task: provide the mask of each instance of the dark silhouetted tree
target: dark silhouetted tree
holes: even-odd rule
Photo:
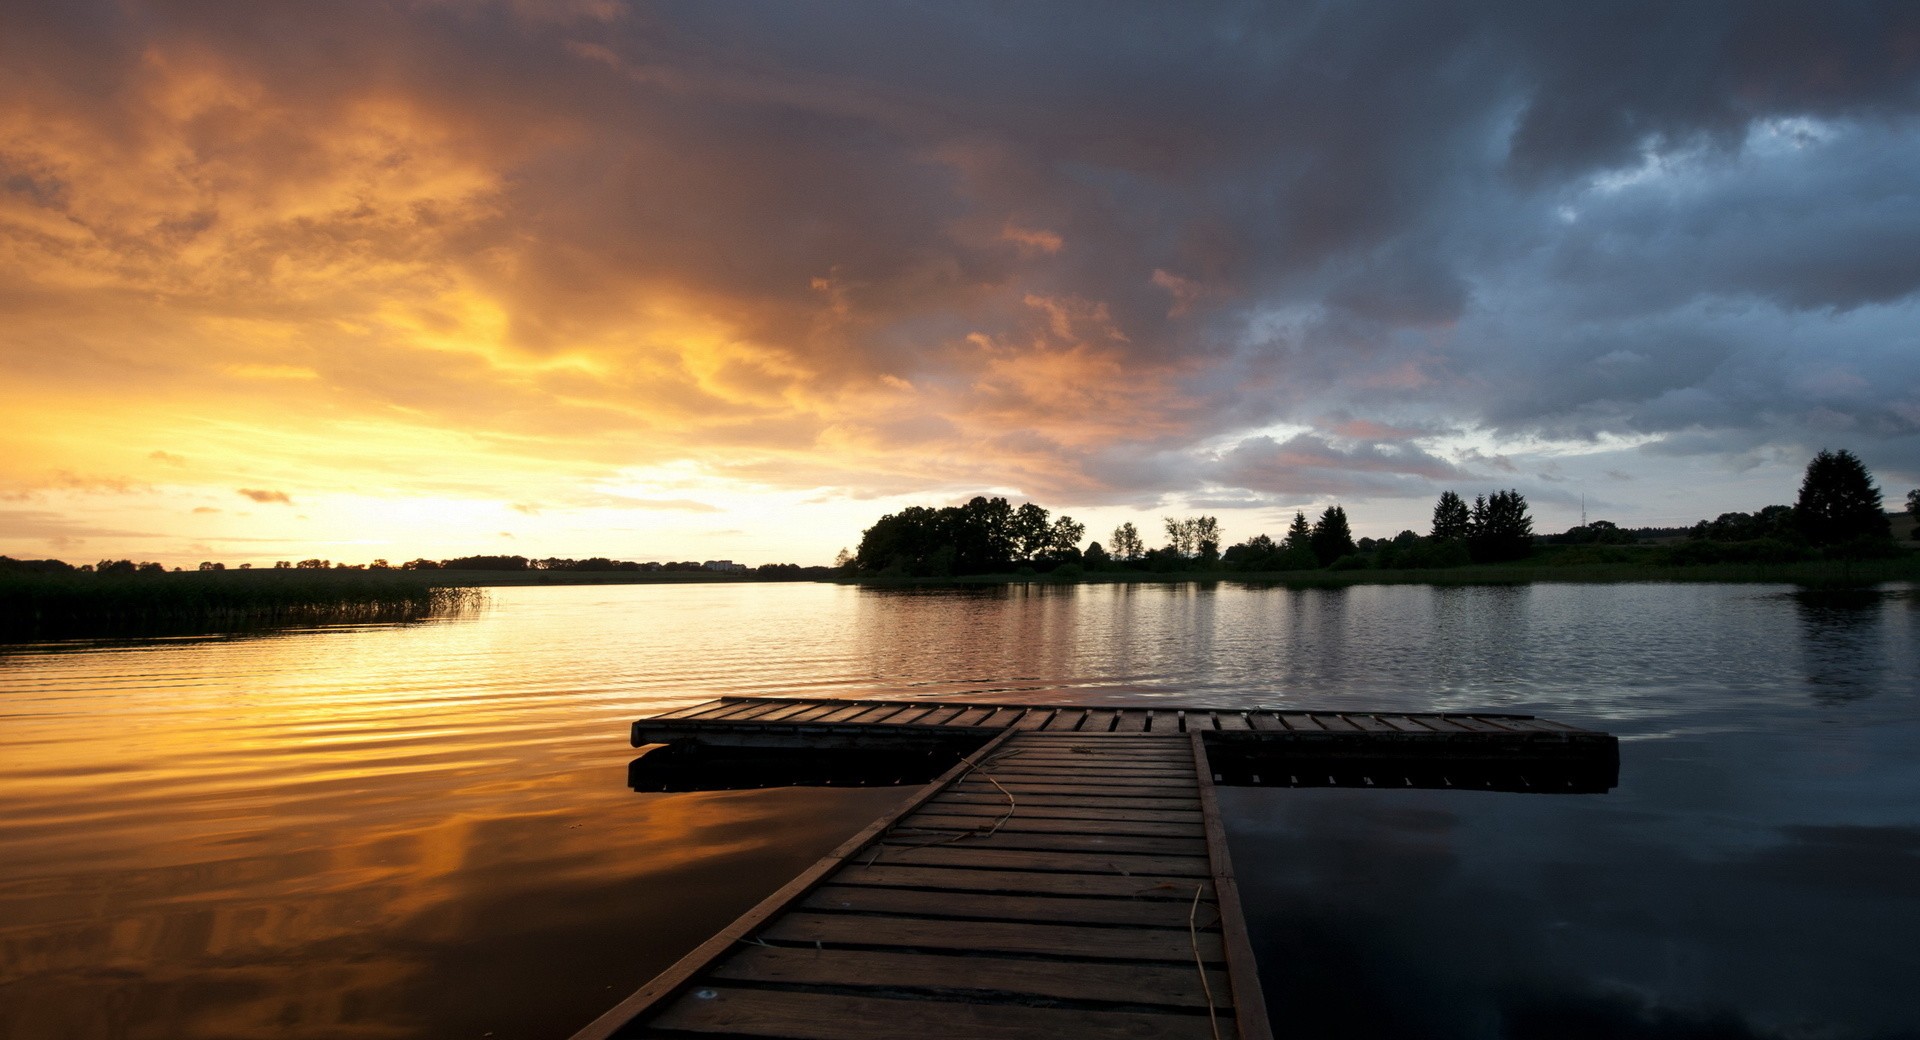
[[[1176,557],[1184,559],[1192,556],[1194,551],[1192,527],[1188,521],[1172,517],[1165,517],[1162,522],[1168,541],[1165,548]]]
[[[1047,555],[1054,559],[1073,559],[1079,556],[1078,546],[1085,533],[1085,525],[1063,515],[1054,521],[1051,527]]]
[[[1282,542],[1285,551],[1312,551],[1311,537],[1312,531],[1303,511],[1297,511]]]
[[[1890,537],[1890,526],[1882,510],[1881,491],[1862,462],[1848,450],[1830,451],[1822,450],[1808,464],[1794,510],[1795,520],[1803,537],[1817,548],[1862,540],[1883,541]]]
[[[1188,521],[1194,554],[1201,563],[1211,566],[1219,561],[1221,536],[1217,518],[1212,516],[1191,517]]]
[[[1082,557],[1082,563],[1089,571],[1102,569],[1110,564],[1110,558],[1108,553],[1101,543],[1095,541],[1089,544]]]
[[[1471,511],[1467,539],[1469,553],[1474,562],[1497,562],[1524,558],[1532,552],[1532,522],[1525,499],[1515,489],[1477,497]]]
[[[1145,550],[1137,529],[1132,522],[1124,522],[1116,528],[1112,534],[1110,552],[1113,558],[1125,562],[1137,561],[1143,554]]]
[[[1448,489],[1440,495],[1433,512],[1431,536],[1436,539],[1464,540],[1468,535],[1471,522],[1471,515],[1465,501],[1456,493]]]
[[[1327,507],[1313,527],[1309,536],[1309,541],[1315,557],[1322,567],[1342,557],[1353,553],[1356,548],[1344,509],[1337,505]]]
[[[1048,511],[1034,503],[1028,502],[1021,505],[1013,514],[1010,531],[1016,560],[1029,561],[1044,557],[1051,544],[1052,529]]]

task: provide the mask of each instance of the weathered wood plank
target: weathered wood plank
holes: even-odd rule
[[[847,721],[872,709],[873,705],[869,703],[845,704],[816,721],[829,724]]]
[[[1053,709],[1038,708],[1029,710],[1017,721],[1013,725],[1012,729],[1024,731],[1039,729],[1049,723],[1058,712]]]
[[[976,991],[1078,1001],[1205,1008],[1207,986],[1219,993],[1227,992],[1228,980],[1224,971],[1209,969],[1204,987],[1196,968],[1136,964],[1018,959],[842,949],[799,949],[784,947],[745,947],[719,964],[712,973],[715,978],[748,982],[825,986],[882,985],[886,988],[943,992]]]
[[[712,715],[730,710],[740,710],[743,706],[723,698],[721,699],[711,699],[650,717],[657,719],[682,719],[693,718],[705,715]]]
[[[1000,760],[1003,768],[1070,776],[1174,778],[1191,769],[1174,762],[1131,761],[1115,757],[1090,756],[1073,760],[1055,760],[1021,757]]]
[[[1022,792],[1033,795],[1089,795],[1112,799],[1143,798],[1162,798],[1174,795],[1187,795],[1190,790],[1170,785],[1159,785],[1123,790],[1101,784],[1059,784],[1001,779],[999,785],[1018,795]],[[969,781],[954,786],[958,793],[983,793],[999,790],[984,780]]]
[[[928,917],[958,917],[1018,921],[1102,925],[1132,925],[1185,930],[1188,926],[1189,908],[1178,901],[1051,896],[1019,896],[994,893],[932,892],[907,889],[827,884],[814,891],[802,904],[809,909],[836,912],[904,914]],[[1217,926],[1217,912],[1211,904],[1202,902],[1197,924],[1203,929]]]
[[[1215,717],[1218,728],[1223,731],[1247,731],[1252,728],[1244,714],[1236,712],[1216,712]]]
[[[933,846],[937,842],[943,847],[959,849],[1000,849],[1051,852],[1107,852],[1160,855],[1205,856],[1208,850],[1203,837],[1146,836],[1094,833],[1039,832],[1022,829],[1002,829],[989,833],[981,833],[969,828],[961,830],[909,826],[903,822],[883,836],[882,843],[890,848],[907,849]]]
[[[977,726],[982,723],[998,709],[991,707],[976,706],[962,709],[954,716],[946,720],[945,724],[950,726],[963,727]]]
[[[1167,899],[1191,902],[1198,886],[1205,901],[1213,898],[1212,880],[1183,876],[1052,873],[954,867],[930,867],[882,862],[874,865],[850,864],[833,877],[833,883],[1014,893],[1120,897],[1139,899]]]
[[[1094,807],[1050,806],[1019,803],[1014,819],[1069,822],[1151,822],[1198,826],[1203,819],[1196,805],[1192,810],[1144,810],[1131,808],[1117,809],[1102,805]],[[1003,798],[998,805],[972,802],[955,802],[943,797],[925,803],[924,812],[960,818],[995,818],[1005,815],[1006,804]]]
[[[1359,713],[1354,713],[1343,716],[1350,723],[1363,731],[1381,733],[1393,733],[1397,732],[1394,727],[1369,714]]]
[[[903,1033],[919,1040],[1058,1040],[1068,1035],[1096,1040],[1206,1040],[1213,1035],[1205,1015],[1105,1011],[858,997],[792,991],[708,987],[703,998],[688,995],[675,1002],[653,1023],[662,1029],[808,1040],[899,1040]]]
[[[1121,714],[1115,727],[1115,732],[1149,732],[1155,714],[1149,710],[1128,710]]]
[[[903,865],[991,868],[1032,872],[1068,872],[1098,874],[1150,875],[1176,877],[1204,877],[1209,873],[1205,856],[1146,855],[1127,853],[1007,850],[986,848],[969,848],[953,844],[920,848],[881,847],[871,850],[870,862]]]
[[[1193,811],[1198,809],[1198,793],[1185,793],[1177,797],[1167,796],[1128,798],[1122,802],[1100,796],[1047,794],[1028,792],[1017,796],[1017,803],[1022,809],[1033,806],[1065,808],[1115,808],[1149,810]],[[941,804],[986,804],[1006,807],[1007,796],[989,786],[983,791],[949,791],[941,795]]]
[[[1506,734],[1514,732],[1505,726],[1497,724],[1483,717],[1478,717],[1462,715],[1448,715],[1446,720],[1465,730],[1475,733],[1498,734]]]
[[[1076,731],[1092,733],[1104,733],[1113,731],[1122,713],[1117,711],[1109,710],[1088,711],[1083,719],[1076,727]]]
[[[1151,821],[1125,817],[1108,819],[1061,819],[1016,812],[1012,817],[1002,812],[971,815],[934,811],[924,811],[901,821],[899,827],[929,830],[966,831],[992,827],[997,823],[1000,831],[1180,837],[1204,837],[1204,828],[1197,822]]]
[[[1048,731],[1077,731],[1087,716],[1087,710],[1075,708],[1061,708],[1054,716],[1042,729]]]
[[[843,706],[830,701],[824,701],[815,703],[805,710],[788,717],[787,721],[797,724],[812,723],[817,723],[840,710]]]
[[[1014,922],[931,919],[801,911],[784,913],[756,934],[765,941],[893,947],[921,950],[952,950],[1063,956],[1094,960],[1193,962],[1197,944],[1201,960],[1213,965],[1225,962],[1219,932],[1202,932],[1192,936],[1187,929],[1129,928]]]
[[[1136,794],[1142,791],[1175,790],[1192,787],[1192,774],[1162,774],[1105,772],[1096,774],[1091,771],[1045,770],[1012,763],[1005,766],[978,770],[969,781],[989,776],[1004,785],[1015,783],[1038,784],[1085,783],[1111,789],[1117,794]]]
[[[702,721],[723,721],[729,724],[747,722],[781,710],[790,706],[790,702],[761,700],[754,703],[744,710],[726,717],[722,720],[699,720]]]
[[[756,717],[755,721],[762,723],[779,721],[798,722],[797,716],[808,712],[817,707],[816,702],[808,701],[791,701],[776,710]]]

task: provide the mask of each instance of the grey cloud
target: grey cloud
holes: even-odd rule
[[[1668,436],[1669,451],[1746,452],[1801,445],[1842,429],[1871,460],[1920,474],[1919,267],[1918,9],[1907,3],[1459,4],[1404,2],[1311,6],[1067,4],[986,9],[963,5],[666,3],[610,20],[529,18],[517,7],[351,3],[311,8],[139,4],[36,11],[1,53],[18,66],[47,66],[75,97],[112,98],[151,36],[210,46],[275,90],[326,105],[374,83],[447,114],[467,146],[506,168],[498,215],[449,239],[447,260],[508,301],[517,346],[547,352],[627,318],[635,300],[661,288],[685,292],[816,374],[822,390],[890,375],[946,386],[971,378],[954,347],[969,332],[1019,339],[1030,333],[1029,294],[1104,302],[1125,338],[1106,344],[1136,365],[1180,365],[1182,387],[1200,400],[1180,437],[1157,432],[1107,450],[1073,449],[1039,431],[993,445],[1023,460],[1048,454],[1083,501],[1136,500],[1196,489],[1196,448],[1282,421],[1309,423],[1331,411],[1404,428],[1478,427],[1513,436]],[[1455,471],[1413,449],[1247,441],[1204,473],[1217,485],[1269,494],[1423,495]],[[903,453],[953,437],[945,415],[876,426]],[[1001,235],[1009,224],[1060,236],[1059,250],[1027,249]],[[1180,309],[1153,280],[1163,271],[1202,288]],[[57,208],[61,186],[29,177],[15,191]],[[740,423],[740,437],[795,438],[793,431]],[[814,279],[828,279],[846,315],[834,320]],[[1672,175],[1632,181],[1649,155]],[[103,100],[93,116],[108,126],[126,118]],[[510,247],[518,262],[495,268],[484,259]]]

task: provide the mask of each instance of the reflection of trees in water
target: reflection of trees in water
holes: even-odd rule
[[[1830,704],[1871,697],[1886,681],[1887,650],[1882,622],[1890,594],[1874,589],[1840,589],[1836,590],[1801,590],[1791,594],[1801,623],[1801,648],[1805,665],[1805,677],[1817,701]]]

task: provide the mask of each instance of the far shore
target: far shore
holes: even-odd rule
[[[1240,572],[1215,569],[1160,572],[1104,569],[1061,578],[1052,574],[993,574],[950,577],[868,576],[841,581],[865,587],[938,587],[1028,584],[1032,585],[1227,583],[1306,588],[1340,588],[1363,585],[1481,586],[1535,584],[1722,583],[1788,584],[1809,587],[1863,587],[1887,582],[1920,581],[1920,556],[1908,555],[1901,558],[1859,561],[1805,561],[1771,564],[1724,563],[1680,565],[1626,562],[1616,563],[1556,564],[1530,561],[1436,569],[1378,569]]]

